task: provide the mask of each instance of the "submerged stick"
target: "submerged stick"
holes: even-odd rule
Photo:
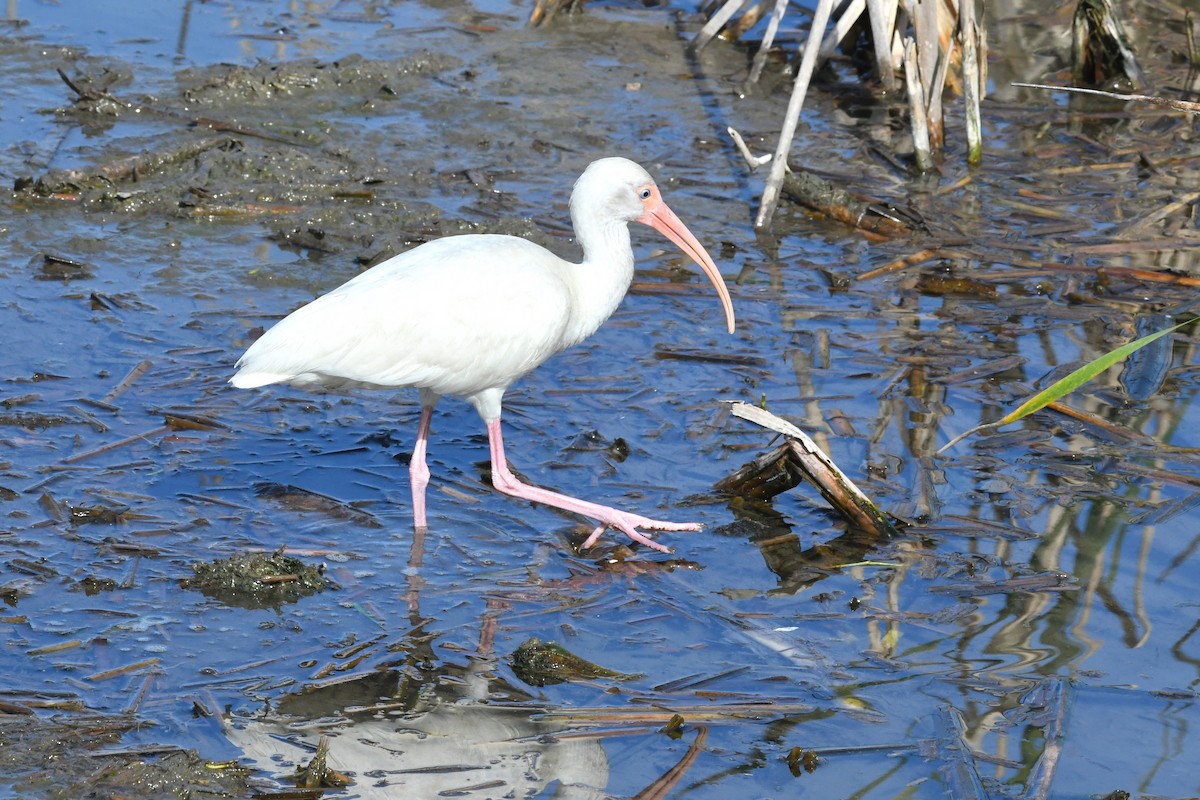
[[[1039,707],[1046,722],[1042,725],[1044,741],[1042,753],[1034,764],[1026,782],[1025,796],[1033,800],[1042,800],[1050,796],[1050,790],[1064,751],[1064,745],[1067,729],[1067,717],[1070,701],[1069,686],[1064,679],[1052,677],[1021,697],[1021,703],[1026,707]]]
[[[51,169],[36,179],[28,178],[17,179],[15,187],[18,191],[29,190],[38,195],[49,196],[91,187],[109,186],[135,180],[142,174],[155,171],[166,165],[186,162],[209,150],[236,146],[237,140],[227,136],[211,136],[200,139],[82,169]]]
[[[110,404],[145,374],[153,365],[151,361],[147,360],[143,360],[136,365],[131,370],[101,401]]]
[[[699,727],[695,739],[681,759],[665,773],[635,796],[632,800],[661,800],[667,797],[678,785],[682,779],[691,768],[705,748],[708,732],[707,727]]]
[[[63,459],[63,464],[75,464],[94,457],[99,456],[138,442],[144,442],[152,444],[151,439],[165,433],[169,433],[171,429],[169,425],[164,425],[148,431],[132,435],[117,441],[106,444],[88,451],[78,453]]]

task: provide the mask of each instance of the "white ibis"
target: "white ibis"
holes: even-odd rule
[[[589,337],[613,312],[631,284],[634,266],[628,223],[635,220],[659,230],[700,266],[719,294],[730,333],[735,329],[730,295],[711,257],[664,201],[648,171],[630,160],[613,157],[594,161],[576,182],[570,202],[574,230],[585,255],[581,264],[571,263],[524,239],[502,235],[459,235],[428,242],[373,267],[287,316],[264,334],[244,353],[230,382],[241,389],[280,383],[303,386],[391,388],[418,387],[422,413],[410,465],[414,526],[426,528],[425,491],[430,475],[425,458],[433,408],[443,394],[466,398],[485,421],[489,437],[493,485],[503,493],[577,513],[598,523],[583,548],[591,547],[608,526],[621,530],[635,541],[664,552],[671,551],[637,530],[698,530],[700,525],[659,521],[523,483],[512,474],[505,458],[500,419],[503,393],[513,382],[553,355]]]

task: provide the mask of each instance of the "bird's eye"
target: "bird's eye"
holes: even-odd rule
[[[639,195],[640,199],[645,200],[649,199],[652,195],[652,191],[648,188],[644,188],[640,190]]]

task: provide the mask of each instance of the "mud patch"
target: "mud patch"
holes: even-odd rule
[[[260,553],[236,554],[228,558],[192,564],[193,577],[185,581],[185,585],[232,606],[248,608],[276,608],[285,603],[290,603],[324,590],[327,586],[323,567],[309,565],[278,551],[270,554]]]
[[[43,718],[0,714],[0,783],[24,794],[53,799],[141,797],[146,798],[189,798],[193,797],[238,798],[254,796],[248,781],[250,771],[235,764],[207,762],[192,751],[163,748],[139,752],[121,752],[106,750],[144,722],[129,716],[102,715],[82,717]]]

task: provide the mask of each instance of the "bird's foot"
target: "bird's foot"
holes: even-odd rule
[[[638,529],[673,531],[699,530],[701,526],[694,523],[676,523],[656,520],[566,495],[522,482],[512,474],[503,455],[502,438],[498,419],[488,422],[489,437],[492,447],[492,481],[495,488],[503,493],[578,514],[596,521],[598,525],[583,544],[582,550],[592,547],[606,529],[611,527],[622,531],[634,541],[661,552],[670,553],[670,549],[650,539]]]
[[[671,549],[647,537],[638,528],[667,531],[693,531],[700,530],[702,526],[696,523],[677,523],[652,519],[615,509],[605,509],[608,513],[596,519],[601,523],[581,546],[583,550],[589,549],[597,542],[606,529],[611,527],[623,532],[634,541],[661,552],[672,553]]]

